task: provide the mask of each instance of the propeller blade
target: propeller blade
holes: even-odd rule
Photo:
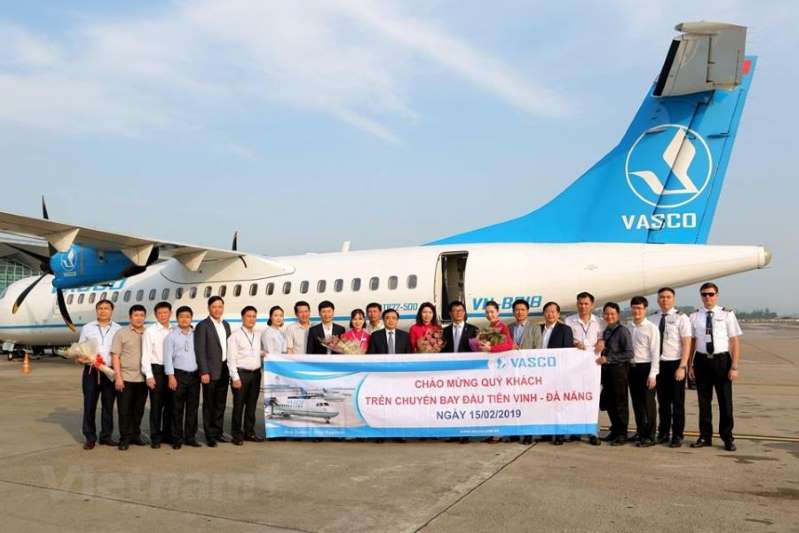
[[[24,290],[20,293],[13,305],[12,310],[12,314],[15,314],[24,301],[27,296],[33,289],[47,274],[43,274],[32,283]]]
[[[49,217],[47,208],[44,196],[42,195],[41,199],[42,209],[42,217],[47,220],[49,220]]]
[[[63,293],[62,289],[58,288],[57,291],[57,302],[60,313],[64,321],[67,326],[71,331],[76,332],[76,328],[69,315],[68,310]]]

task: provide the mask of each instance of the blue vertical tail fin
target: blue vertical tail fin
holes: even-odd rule
[[[757,59],[744,56],[745,28],[727,24],[701,22],[677,25],[683,34],[672,42],[660,75],[651,88],[619,144],[553,200],[536,210],[519,218],[438,240],[431,244],[502,242],[624,242],[647,243],[706,243]]]

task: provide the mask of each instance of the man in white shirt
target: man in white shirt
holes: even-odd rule
[[[660,308],[650,319],[657,326],[660,333],[660,367],[657,379],[657,398],[659,413],[658,442],[662,444],[668,443],[673,448],[680,448],[684,437],[685,415],[685,381],[691,346],[692,330],[689,317],[675,308],[675,291],[669,287],[664,287],[658,290],[657,302]]]
[[[82,430],[85,440],[83,447],[87,450],[93,449],[97,443],[96,420],[96,410],[98,399],[101,399],[101,427],[99,443],[103,445],[118,446],[118,442],[113,440],[113,411],[116,394],[113,381],[90,365],[84,365],[82,377],[82,388],[84,400],[83,409]],[[110,367],[112,363],[110,351],[114,334],[122,327],[111,320],[114,308],[114,304],[110,300],[102,299],[95,304],[96,320],[85,324],[81,330],[79,342],[92,340],[96,342],[98,354],[103,358],[104,364]]]
[[[604,320],[597,318],[593,313],[595,299],[593,295],[587,292],[581,292],[576,296],[578,313],[567,317],[564,323],[572,329],[575,347],[587,352],[586,364],[594,365],[596,356],[602,352],[604,345],[602,334],[606,326]],[[596,446],[601,444],[597,435],[590,435],[589,443]]]
[[[382,312],[382,307],[380,303],[372,302],[366,306],[367,322],[365,328],[370,335],[375,331],[379,330],[384,328],[384,324],[381,318]]]
[[[310,327],[310,305],[304,301],[299,301],[294,304],[294,312],[297,322],[287,326],[286,331],[286,336],[289,354],[305,354],[306,350],[308,331]]]
[[[259,442],[266,440],[255,433],[256,410],[261,388],[262,367],[261,346],[261,336],[254,330],[257,319],[257,309],[252,306],[246,306],[241,310],[242,327],[231,334],[227,342],[227,364],[230,375],[233,400],[233,410],[231,422],[232,444],[240,446],[244,440]]]
[[[156,304],[154,311],[156,322],[145,328],[142,338],[142,354],[141,367],[149,390],[150,408],[149,421],[151,448],[156,449],[160,448],[161,443],[172,443],[173,394],[169,388],[163,362],[163,355],[164,341],[172,329],[170,322],[172,311],[172,307],[170,303],[163,301]]]
[[[231,332],[229,324],[223,319],[224,311],[224,300],[216,294],[208,299],[209,316],[198,323],[194,330],[194,345],[202,389],[202,402],[203,424],[206,439],[208,447],[216,447],[218,442],[230,442],[230,438],[223,433],[223,423],[230,378],[227,363],[227,339]]]
[[[699,288],[704,307],[691,315],[693,333],[692,348],[693,357],[689,365],[689,377],[692,372],[696,379],[699,408],[699,439],[690,447],[699,448],[712,445],[712,396],[715,389],[719,406],[719,433],[724,443],[725,451],[736,451],[733,432],[732,382],[739,378],[738,365],[740,357],[740,346],[739,337],[743,334],[733,311],[717,306],[719,288],[713,283],[707,282]]]
[[[660,334],[656,325],[646,318],[648,302],[644,296],[636,296],[631,299],[630,306],[632,314],[632,321],[628,325],[631,334],[633,349],[633,360],[630,365],[629,378],[629,387],[636,423],[637,433],[632,437],[638,447],[649,447],[655,444],[656,410],[655,388],[657,383],[656,379],[659,372],[660,352]]]

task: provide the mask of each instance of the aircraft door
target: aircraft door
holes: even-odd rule
[[[465,275],[468,252],[446,252],[439,255],[436,271],[434,287],[434,302],[439,311],[442,321],[448,322],[450,319],[448,306],[450,302],[456,300],[465,301]]]

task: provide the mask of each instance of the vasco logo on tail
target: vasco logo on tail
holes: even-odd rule
[[[696,132],[682,125],[665,124],[646,130],[635,142],[628,153],[625,168],[627,183],[634,194],[645,203],[660,208],[676,208],[689,203],[698,197],[709,183],[713,168],[711,152],[705,140]]]

